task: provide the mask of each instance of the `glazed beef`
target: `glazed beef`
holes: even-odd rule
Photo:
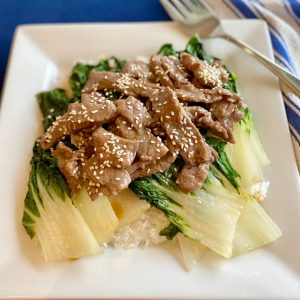
[[[133,124],[133,127],[138,131],[145,126],[149,125],[151,122],[151,117],[149,113],[143,103],[137,99],[131,96],[130,95],[127,99],[117,100],[114,103],[117,109],[117,113],[120,115],[124,116],[129,122],[129,123]]]
[[[195,124],[199,118],[210,114],[206,109],[200,106],[185,106],[184,109],[186,113],[193,123]]]
[[[147,63],[140,61],[128,61],[124,67],[123,72],[129,74],[129,76],[136,79],[140,79],[147,80],[151,77],[151,73],[149,67]]]
[[[182,191],[186,192],[190,192],[193,191],[202,186],[208,174],[209,166],[208,162],[203,164],[200,164],[195,166],[191,166],[185,165],[181,171],[177,179],[176,183],[178,184]]]
[[[165,171],[170,168],[171,164],[172,165],[176,158],[176,153],[169,152],[161,158],[153,161],[147,161],[149,162],[141,161],[135,162],[128,170],[131,176],[132,181],[133,180],[139,177],[148,176],[156,173]]]
[[[81,98],[81,102],[82,104],[95,103],[101,104],[106,101],[108,101],[103,95],[103,94],[96,91],[94,91],[88,94],[83,94]]]
[[[131,182],[131,178],[127,170],[123,168],[118,168],[112,167],[112,165],[102,160],[102,158],[96,155],[85,162],[82,168],[83,172],[85,185],[89,194],[94,197],[98,194],[102,194],[103,192],[108,195],[115,195],[122,190],[128,187],[129,183]]]
[[[181,101],[186,102],[192,102],[208,104],[217,102],[223,100],[223,99],[229,102],[236,103],[241,106],[243,106],[241,97],[234,93],[226,89],[222,88],[216,87],[212,89],[199,89],[194,86],[195,85],[190,84],[183,87],[175,90],[177,96]]]
[[[145,83],[144,81],[140,81],[130,76],[129,74],[125,73],[102,72],[98,71],[93,71],[89,74],[89,78],[83,89],[84,93],[88,93],[99,90],[101,91],[106,90],[118,91],[128,96],[133,96],[137,98],[141,96],[143,97],[147,97],[151,94],[152,90],[159,88],[153,83]]]
[[[47,149],[51,147],[59,141],[63,139],[67,134],[68,136],[67,123],[68,115],[66,114],[62,116],[57,118],[52,124],[52,126],[47,129],[47,130],[41,138],[41,142],[40,143],[42,148]]]
[[[191,192],[201,187],[207,176],[209,168],[217,156],[217,152],[207,144],[199,129],[203,129],[214,134],[227,142],[234,142],[233,130],[234,124],[243,118],[242,110],[245,106],[240,96],[224,87],[228,80],[229,76],[222,62],[216,60],[211,64],[182,52],[179,57],[152,55],[148,62],[136,61],[128,61],[121,73],[105,72],[93,70],[89,74],[88,79],[82,91],[81,103],[70,103],[67,113],[56,120],[42,137],[41,144],[44,149],[57,146],[52,154],[57,160],[58,166],[68,182],[73,194],[84,186],[93,199],[102,194],[113,195],[127,187],[132,180],[167,170],[179,155],[183,158],[184,164],[176,180],[180,189],[185,192]],[[112,101],[105,98],[109,92],[117,92],[119,99]],[[71,136],[72,149],[60,142],[67,136]]]
[[[116,108],[114,104],[110,101],[106,101],[100,104],[92,103],[81,104],[83,103],[72,103],[69,105],[67,113],[57,120],[52,125],[46,132],[43,136],[41,140],[41,144],[44,149],[47,149],[54,145],[66,135],[75,134],[80,131],[90,128],[92,130],[101,125],[106,123],[114,118],[115,118]]]
[[[198,87],[207,87],[211,88],[216,87],[222,87],[222,85],[228,81],[228,73],[222,65],[211,65],[204,61],[192,56],[188,53],[184,52],[180,54],[180,60],[184,67],[193,74],[194,80],[193,78],[193,83]]]
[[[56,158],[58,166],[60,170],[66,179],[66,180],[73,195],[82,187],[82,180],[81,182],[82,173],[80,161],[81,154],[78,152],[73,151],[73,150],[66,146],[62,143],[58,143],[56,149],[52,152],[52,156]]]
[[[159,82],[162,86],[166,87],[175,88],[179,88],[183,85],[185,85],[189,83],[188,79],[188,75],[181,64],[179,60],[174,56],[163,56],[155,55],[150,58],[150,68],[153,73],[155,82]]]
[[[162,126],[165,131],[167,136],[171,142],[173,148],[178,150],[179,153],[183,158],[188,169],[194,170],[193,167],[199,167],[199,165],[210,165],[214,160],[217,154],[204,140],[196,126],[192,122],[185,110],[180,104],[174,91],[168,88],[162,92],[159,92],[153,100],[153,111],[160,116]],[[182,179],[178,180],[179,187],[184,191],[191,191],[195,189],[196,182],[198,182],[197,188],[201,186],[203,182],[201,179],[206,177],[207,173],[205,167],[196,169],[198,171],[193,173],[195,174],[199,180],[194,180],[193,185],[185,184],[189,181],[184,179],[186,172],[183,168],[183,174],[181,174]],[[206,174],[201,176],[201,169]],[[194,189],[190,189],[192,185]]]
[[[157,159],[163,156],[168,152],[168,148],[164,144],[159,137],[156,137],[152,134],[150,129],[146,128],[140,128],[139,132],[133,128],[129,122],[125,118],[119,117],[116,121],[116,126],[113,128],[111,128],[112,131],[121,136],[136,140],[140,143],[137,152],[137,156],[140,160],[145,161],[152,161]]]
[[[211,147],[206,144],[199,131],[185,112],[184,108],[180,104],[174,92],[170,89],[166,89],[165,91],[159,93],[153,101],[153,105],[154,113],[159,115],[162,121],[162,125],[168,137],[172,141],[172,145],[178,149],[181,155],[188,164],[192,164],[206,162],[212,162],[214,159],[214,152]]]
[[[112,166],[118,168],[126,168],[130,166],[134,160],[140,143],[136,140],[131,140],[120,137],[100,127],[93,132],[92,136],[93,142],[95,149],[95,156],[99,157],[99,161],[105,162],[104,161],[108,162]]]

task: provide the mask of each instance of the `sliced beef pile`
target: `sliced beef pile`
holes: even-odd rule
[[[186,192],[190,192],[202,185],[208,173],[209,166],[214,160],[217,154],[205,141],[187,113],[186,113],[185,108],[181,106],[174,91],[167,87],[165,90],[157,93],[152,100],[153,106],[153,113],[158,115],[161,121],[161,125],[165,131],[168,141],[169,139],[171,145],[170,150],[178,152],[184,160],[185,164],[177,180],[179,187]],[[190,169],[190,173],[186,171]],[[192,174],[192,176],[186,176]]]
[[[58,166],[65,177],[70,188],[72,192],[76,192],[78,190],[82,187],[81,183],[82,173],[80,161],[81,161],[81,153],[78,151],[74,151],[65,145],[61,142],[59,142],[56,148],[52,153],[53,157],[55,157],[57,161]]]
[[[149,65],[151,70],[153,73],[154,80],[160,84],[165,87],[175,88],[179,88],[184,85],[189,84],[189,76],[187,72],[183,67],[180,61],[174,56],[160,56],[156,55],[151,57]]]
[[[64,137],[71,134],[75,134],[83,130],[89,129],[92,130],[105,123],[111,120],[115,116],[116,108],[112,101],[105,100],[100,103],[93,103],[89,102],[85,103],[73,103],[69,105],[67,113],[56,120],[53,124],[42,137],[41,142],[42,147],[46,149],[51,147],[59,141]]]
[[[140,61],[129,61],[125,66],[122,73],[129,74],[130,77],[137,79],[141,79],[146,81],[150,79],[152,75],[150,71],[149,66],[147,63]]]
[[[218,87],[222,87],[222,85],[228,81],[228,74],[224,68],[221,65],[217,64],[210,65],[205,61],[200,60],[194,57],[187,53],[182,53],[180,56],[181,63],[187,70],[193,74],[193,78],[192,82],[196,87],[201,88],[207,87],[210,88]]]
[[[70,103],[67,113],[56,120],[41,139],[41,144],[44,149],[53,148],[52,152],[73,193],[75,193],[84,186],[93,199],[102,194],[113,195],[127,187],[133,179],[167,170],[179,155],[184,159],[184,165],[177,179],[178,186],[185,192],[190,192],[200,187],[207,176],[209,167],[217,156],[216,151],[207,144],[199,129],[204,128],[228,142],[234,143],[233,125],[244,117],[241,108],[245,106],[240,96],[224,88],[223,85],[228,82],[229,76],[221,61],[216,61],[211,65],[186,53],[181,53],[180,57],[152,55],[148,63],[137,61],[131,61],[126,64],[122,73],[92,71],[82,91],[81,103]],[[120,99],[113,101],[104,98],[108,91],[119,92]],[[71,137],[72,149],[62,142],[67,136]]]

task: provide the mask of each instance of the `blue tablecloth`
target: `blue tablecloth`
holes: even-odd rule
[[[11,45],[13,34],[16,27],[21,24],[40,23],[85,22],[121,22],[144,21],[156,21],[169,20],[169,18],[161,6],[158,0],[66,0],[0,0],[0,90],[1,92],[9,52]]]

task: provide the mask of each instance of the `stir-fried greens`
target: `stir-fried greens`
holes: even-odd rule
[[[181,175],[186,171],[186,159],[179,150],[166,169],[161,167],[154,171],[135,176],[130,173],[132,180],[128,182],[130,190],[124,189],[116,195],[109,194],[106,189],[103,196],[98,190],[98,185],[90,180],[90,185],[78,184],[75,191],[62,169],[70,171],[78,179],[79,173],[77,159],[84,165],[84,154],[79,147],[83,140],[78,141],[78,135],[66,128],[67,134],[61,136],[69,154],[62,159],[58,158],[38,140],[34,146],[27,194],[24,203],[23,225],[30,238],[36,238],[41,246],[43,255],[47,261],[58,261],[102,253],[101,244],[106,243],[117,230],[132,224],[153,206],[164,214],[169,225],[162,227],[158,234],[168,239],[178,239],[187,269],[190,269],[208,248],[227,258],[258,248],[275,240],[282,235],[280,230],[264,210],[259,202],[265,198],[269,183],[264,180],[262,169],[269,161],[257,134],[249,108],[243,107],[237,99],[236,76],[224,67],[227,73],[225,82],[221,86],[236,103],[236,121],[230,124],[232,132],[228,132],[214,124],[218,121],[223,125],[229,120],[212,118],[210,113],[217,109],[214,103],[205,105],[194,101],[191,109],[184,113],[204,112],[202,123],[195,121],[214,158],[202,168],[206,175],[199,187],[187,192],[183,192]],[[58,122],[66,122],[62,116],[74,113],[76,106],[69,106],[82,101],[83,93],[92,72],[103,71],[121,73],[126,65],[126,61],[114,57],[102,60],[96,65],[77,63],[72,70],[69,81],[72,93],[69,98],[64,90],[58,88],[51,91],[38,93],[37,98],[43,117],[43,126],[46,133]],[[220,62],[204,50],[203,43],[199,36],[195,35],[188,43],[184,51],[176,51],[171,44],[164,44],[157,53],[161,56],[169,56],[178,59],[190,59],[186,53],[214,67],[222,66]],[[128,97],[127,89],[105,88],[100,96],[110,101],[116,100],[116,106]],[[109,135],[112,123],[103,125],[102,134]],[[180,87],[176,86],[173,94],[181,98]],[[92,168],[94,176],[100,165],[95,164]],[[123,118],[116,128],[128,122]],[[89,132],[83,127],[81,138]],[[91,159],[100,154],[96,151],[91,155]],[[90,187],[98,193],[91,194]],[[146,91],[140,98],[147,98]],[[96,140],[94,133],[89,140]],[[110,73],[105,73],[105,81]],[[154,164],[159,164],[160,156]],[[158,132],[156,138],[161,141]],[[74,156],[78,152],[79,158]]]
[[[97,65],[92,65],[80,63],[77,63],[73,68],[70,77],[69,81],[72,91],[74,99],[75,98],[80,98],[81,96],[81,91],[88,78],[89,73],[93,70],[118,72],[122,70],[126,62],[125,60],[121,60],[114,57],[112,57],[108,59],[103,59],[99,61]]]
[[[70,197],[70,192],[65,180],[56,165],[55,159],[51,157],[49,151],[42,150],[39,145],[35,145],[31,162],[32,167],[28,185],[28,191],[25,200],[24,214],[22,221],[26,231],[31,238],[37,237],[42,249],[45,259],[51,261],[61,260],[86,256],[93,255],[100,253],[101,249],[94,236],[76,207]]]
[[[226,145],[227,143],[215,137],[207,136],[206,139],[207,143],[213,147],[218,153],[218,157],[216,158],[214,162],[214,166],[221,172],[237,191],[238,193],[239,191],[240,185],[239,181],[240,177],[239,173],[235,170],[232,166],[225,150]]]
[[[45,131],[48,129],[57,118],[58,117],[63,115],[67,110],[68,106],[70,103],[70,101],[67,96],[64,90],[58,88],[48,92],[42,92],[37,95],[37,99],[39,104],[40,110],[42,113],[44,118],[43,119],[43,126]]]

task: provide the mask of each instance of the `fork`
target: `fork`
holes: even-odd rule
[[[200,0],[159,0],[171,18],[175,21],[188,27],[205,24],[209,21],[214,21],[215,25],[214,28],[219,24],[221,28],[221,34],[208,35],[200,37],[207,38],[222,38],[234,44],[255,58],[267,68],[281,80],[281,82],[287,86],[291,92],[300,97],[300,79],[298,78],[290,72],[273,62],[250,46],[227,33],[225,33],[218,19],[210,13]]]

